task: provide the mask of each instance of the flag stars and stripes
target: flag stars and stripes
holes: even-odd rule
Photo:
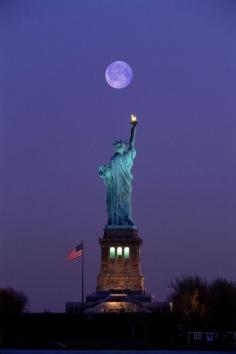
[[[71,250],[69,252],[67,256],[67,260],[70,260],[71,261],[79,257],[83,256],[83,243],[80,244]]]

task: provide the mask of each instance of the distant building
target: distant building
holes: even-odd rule
[[[105,293],[98,293],[92,294],[87,296],[84,306],[85,313],[111,313],[118,312],[120,313],[125,312],[148,313],[155,311],[161,313],[170,311],[170,307],[168,302],[161,302],[147,301],[146,296],[143,298],[138,294],[130,294],[126,293],[124,294],[104,292]],[[66,302],[66,313],[77,313],[81,312],[82,308],[82,302]]]
[[[190,331],[192,332],[187,332],[187,340],[188,344],[200,344],[198,345],[205,344],[219,344],[236,343],[236,332],[229,332],[209,331]]]

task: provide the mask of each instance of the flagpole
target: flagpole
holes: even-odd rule
[[[82,282],[81,287],[81,292],[82,308],[82,313],[84,309],[84,249],[83,240],[82,242],[82,269],[81,267],[82,271],[81,282]]]

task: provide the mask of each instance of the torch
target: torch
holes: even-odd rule
[[[130,123],[133,125],[136,125],[138,123],[137,118],[137,116],[132,114],[131,115]]]

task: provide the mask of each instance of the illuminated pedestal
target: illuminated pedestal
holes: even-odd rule
[[[97,282],[96,293],[86,295],[86,302],[83,307],[84,313],[124,312],[149,313],[155,311],[168,311],[169,303],[163,303],[153,302],[151,294],[146,294],[144,286],[144,279],[141,272],[140,261],[140,248],[142,244],[142,240],[138,235],[138,230],[134,228],[127,229],[115,228],[106,228],[103,237],[99,240],[101,248],[101,262],[100,271],[97,277]],[[82,311],[81,303],[68,302],[66,305],[66,312],[70,313]]]
[[[99,240],[101,248],[101,260],[100,271],[97,277],[97,282],[96,293],[87,295],[84,313],[119,312],[151,312],[156,308],[156,304],[153,303],[151,295],[146,294],[144,286],[144,279],[141,273],[140,260],[140,248],[142,244],[142,240],[138,235],[138,230],[135,228],[105,228],[103,237]]]
[[[144,279],[141,273],[140,264],[140,247],[142,244],[142,240],[138,236],[138,230],[130,228],[131,229],[105,228],[104,235],[100,240],[101,250],[101,264],[100,271],[97,278],[97,292],[117,291],[122,292],[126,291],[144,293]]]

